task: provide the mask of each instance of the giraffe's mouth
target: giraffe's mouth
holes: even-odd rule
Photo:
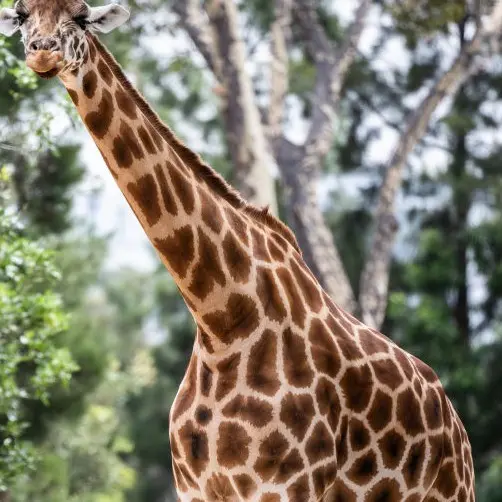
[[[36,74],[40,77],[44,79],[50,79],[58,75],[60,71],[60,69],[56,67],[49,71],[45,72],[39,72],[35,71]]]
[[[27,66],[35,72],[40,78],[49,79],[55,77],[60,71],[64,65],[62,53],[44,50],[40,50],[35,52],[31,52],[27,54],[26,61]]]

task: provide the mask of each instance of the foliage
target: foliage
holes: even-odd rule
[[[0,209],[0,307],[0,396],[0,490],[6,490],[11,480],[33,464],[35,453],[27,442],[22,439],[31,426],[28,409],[34,401],[50,406],[52,392],[57,385],[67,386],[73,372],[78,369],[67,348],[59,347],[54,341],[67,330],[68,320],[62,310],[61,299],[53,290],[55,283],[61,278],[54,265],[52,253],[42,248],[39,244],[24,237],[22,231],[6,213],[4,209]]]

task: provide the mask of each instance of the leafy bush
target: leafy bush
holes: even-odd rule
[[[16,476],[33,466],[34,451],[25,437],[30,424],[26,417],[28,407],[36,401],[49,405],[51,392],[56,385],[67,385],[73,372],[78,369],[67,349],[58,347],[52,341],[67,329],[67,318],[62,310],[60,298],[51,289],[59,277],[50,252],[37,243],[24,237],[21,227],[17,226],[4,209],[0,209],[0,439],[0,491],[4,491]]]

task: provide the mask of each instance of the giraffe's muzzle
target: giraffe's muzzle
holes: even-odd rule
[[[26,60],[26,65],[41,77],[44,78],[51,78],[57,75],[64,65],[62,52],[58,51],[44,50],[39,50],[28,53]]]

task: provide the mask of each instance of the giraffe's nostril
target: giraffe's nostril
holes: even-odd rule
[[[58,47],[57,41],[52,38],[40,38],[33,41],[29,45],[29,51],[34,52],[44,50],[51,51],[55,51]]]
[[[35,51],[40,50],[41,46],[41,41],[39,40],[38,40],[31,42],[29,45],[29,50],[31,51]]]

